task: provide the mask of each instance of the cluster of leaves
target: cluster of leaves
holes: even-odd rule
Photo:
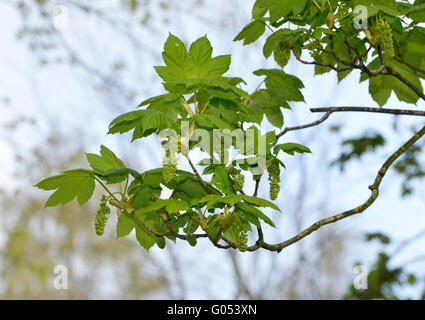
[[[339,82],[354,70],[359,69],[361,73],[360,82],[369,80],[369,91],[373,99],[381,106],[387,102],[392,91],[402,101],[415,104],[419,97],[412,92],[410,83],[422,92],[420,80],[424,78],[425,54],[422,49],[425,38],[425,30],[421,25],[425,20],[425,1],[417,0],[412,4],[407,1],[383,0],[287,0],[283,1],[257,0],[252,11],[252,20],[238,35],[234,40],[243,40],[245,45],[251,43],[262,37],[268,26],[272,33],[265,42],[263,49],[264,56],[268,58],[274,53],[275,60],[280,64],[279,52],[284,48],[290,48],[292,56],[304,63],[315,65],[315,74],[322,74],[333,70],[337,72]],[[303,54],[308,54],[314,59],[311,61],[302,60]],[[395,75],[401,81],[394,81],[388,74]]]
[[[352,284],[348,293],[344,297],[344,299],[365,300],[377,299],[392,300],[396,300],[403,299],[398,295],[398,290],[403,287],[417,284],[417,279],[415,275],[407,272],[402,266],[392,267],[390,263],[391,255],[383,251],[378,253],[377,258],[368,274],[367,281],[368,281],[368,285],[367,289],[356,289]],[[370,234],[366,234],[366,240],[369,241],[377,240],[384,246],[388,245],[392,242],[389,237],[381,233],[374,233]]]
[[[76,197],[81,206],[92,196],[96,181],[108,191],[103,200],[108,199],[110,205],[119,209],[119,217],[117,225],[117,237],[127,236],[135,228],[137,239],[144,248],[149,249],[156,243],[162,249],[165,245],[165,237],[173,241],[178,238],[186,241],[191,245],[195,245],[199,237],[208,237],[216,246],[222,238],[232,246],[244,252],[247,248],[247,233],[254,227],[260,227],[262,221],[274,227],[274,222],[258,208],[267,207],[280,211],[277,206],[265,199],[246,195],[243,190],[245,174],[259,165],[255,160],[263,156],[267,167],[273,165],[279,175],[283,162],[277,158],[280,151],[289,154],[311,152],[307,147],[294,143],[276,144],[275,130],[262,134],[254,124],[260,124],[264,116],[279,128],[283,123],[282,107],[289,108],[288,101],[304,100],[300,90],[303,86],[300,80],[277,69],[268,70],[262,69],[254,72],[257,76],[265,77],[265,87],[250,95],[238,86],[244,80],[222,76],[230,66],[230,55],[212,57],[212,46],[205,36],[193,42],[188,50],[180,39],[170,34],[164,46],[163,57],[165,65],[155,67],[167,93],[147,99],[138,105],[140,109],[123,114],[114,119],[109,126],[109,134],[132,132],[132,141],[155,134],[163,138],[163,144],[166,151],[162,168],[139,172],[129,168],[107,147],[101,145],[100,154],[85,154],[92,170],[82,169],[71,170],[39,182],[36,187],[46,190],[55,190],[46,203],[46,207],[67,203]],[[194,173],[178,170],[176,153],[184,155],[189,160],[189,151],[199,148],[210,156],[197,164],[204,167],[202,175],[195,169]],[[241,135],[214,144],[214,136],[217,129],[232,132],[239,128]],[[197,129],[203,129],[212,141],[211,148],[204,148],[193,135]],[[224,161],[233,146],[239,155],[245,157],[244,161]],[[163,187],[173,190],[168,200],[160,198]],[[259,154],[260,137],[265,142],[266,154]],[[110,191],[109,184],[119,185],[119,192]],[[105,219],[101,219],[98,233],[102,235]],[[173,142],[177,144],[175,150],[166,149]],[[254,139],[249,139],[248,129],[254,132]],[[105,212],[105,201],[101,201],[101,212]],[[213,175],[210,181],[202,177]],[[172,135],[162,135],[172,130]],[[199,228],[204,233],[195,233]]]

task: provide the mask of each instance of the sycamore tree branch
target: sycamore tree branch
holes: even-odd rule
[[[178,233],[173,230],[168,220],[168,232],[164,233],[158,232],[154,230],[144,223],[135,213],[134,208],[125,205],[129,203],[123,203],[114,197],[114,199],[109,201],[110,204],[115,207],[129,215],[130,215],[139,226],[147,231],[152,234],[159,237],[164,237],[173,236],[181,240],[187,240],[187,236]],[[209,237],[208,233],[201,233],[192,235],[196,238],[205,238]]]
[[[265,242],[263,232],[261,226],[257,228],[258,238],[254,245],[248,247],[247,251],[255,251],[261,248],[272,251],[280,252],[284,248],[294,243],[299,241],[316,230],[323,226],[362,212],[372,205],[378,196],[378,189],[384,175],[393,162],[405,152],[420,138],[425,134],[425,127],[392,155],[384,164],[380,169],[373,185],[370,186],[372,193],[368,200],[361,205],[353,209],[319,221],[297,235],[279,244],[269,244]],[[290,131],[299,130],[309,128],[320,124],[327,120],[332,113],[337,112],[367,112],[400,115],[425,116],[425,111],[410,110],[361,107],[348,106],[346,107],[311,108],[311,112],[326,112],[323,117],[311,123],[293,127],[288,127],[276,136],[275,144],[285,134]],[[222,245],[218,243],[219,237],[213,238],[207,232],[203,236],[208,238],[216,247],[224,249],[232,248],[237,249],[237,245],[223,236],[220,238],[228,244]],[[188,156],[187,159],[189,163],[198,179],[208,192],[212,193]],[[258,196],[259,187],[261,179],[260,175],[256,180],[254,193],[253,196]]]
[[[366,55],[361,55],[357,49],[351,46],[347,39],[345,39],[345,43],[352,58],[352,61],[345,61],[335,53],[333,38],[331,35],[329,41],[330,50],[326,49],[321,49],[321,51],[332,56],[337,62],[346,67],[338,67],[330,63],[324,63],[317,61],[304,61],[294,48],[292,48],[292,52],[298,61],[304,64],[317,65],[327,67],[337,72],[342,72],[350,70],[357,69],[365,73],[370,77],[375,77],[381,75],[389,75],[395,77],[407,86],[422,99],[425,100],[425,95],[422,89],[410,81],[401,74],[393,69],[392,67],[385,63],[383,52],[378,45],[377,50],[380,61],[380,66],[374,70],[368,68],[364,62],[363,57],[367,57],[367,53],[370,51],[371,47],[366,51]],[[418,72],[424,71],[409,65],[410,68]],[[353,50],[356,54],[352,55]]]
[[[281,137],[290,131],[300,130],[316,126],[327,120],[332,113],[337,112],[368,112],[401,115],[421,116],[425,116],[425,112],[416,110],[393,109],[348,106],[348,107],[313,108],[312,107],[311,112],[325,112],[325,115],[321,118],[313,122],[303,125],[285,128],[284,130],[277,135],[274,144],[276,144]],[[247,249],[250,251],[254,251],[261,247],[274,251],[281,251],[275,248],[280,248],[273,245],[266,244],[263,239],[263,234],[261,227],[257,228],[258,235],[258,239],[254,245]],[[322,224],[320,222],[311,227],[305,232],[312,232],[318,230],[314,228],[320,228]],[[256,180],[254,195],[257,196],[261,177]],[[368,200],[365,204],[364,210],[372,204],[375,198]],[[298,238],[294,237],[286,242],[285,246],[292,244],[292,241],[296,242]],[[305,235],[301,234],[297,236],[301,239],[310,233],[306,233]],[[374,193],[370,198],[374,197]]]
[[[275,144],[276,144],[280,137],[281,137],[287,133],[287,132],[291,131],[304,129],[319,125],[320,124],[329,118],[329,116],[335,111],[331,110],[325,110],[326,114],[321,118],[311,123],[303,125],[291,127],[284,128],[284,130],[278,134],[276,135],[276,139],[274,143]]]
[[[413,110],[400,109],[378,108],[368,107],[346,106],[341,107],[337,107],[315,108],[311,108],[310,111],[314,113],[315,112],[324,112],[328,113],[339,112],[361,112],[380,113],[398,115],[422,116],[425,116],[425,111]],[[303,129],[301,125],[300,129]],[[296,128],[291,130],[297,130]],[[325,118],[323,121],[327,119]]]
[[[318,221],[295,236],[283,242],[276,244],[269,244],[265,242],[257,242],[255,245],[248,247],[247,251],[254,251],[260,248],[263,248],[272,251],[280,252],[284,248],[296,243],[320,228],[325,225],[333,223],[346,218],[363,212],[374,203],[379,194],[379,188],[383,178],[393,163],[412,146],[422,137],[425,135],[425,126],[421,129],[395,152],[387,159],[378,172],[372,185],[369,186],[371,193],[370,197],[362,204],[352,209]]]
[[[315,108],[311,108],[310,111],[314,113],[321,112],[325,112],[322,118],[310,123],[303,125],[291,127],[284,128],[280,133],[276,135],[276,139],[274,143],[275,145],[281,137],[290,131],[300,130],[316,126],[327,120],[332,113],[337,112],[361,112],[378,113],[398,115],[417,116],[425,116],[425,111],[413,110],[400,109],[378,108],[369,107],[347,106],[341,107],[333,107]]]
[[[304,64],[311,65],[316,65],[326,67],[328,67],[337,72],[341,72],[351,70],[352,68],[351,66],[347,67],[341,67],[343,68],[336,67],[333,65],[329,63],[323,63],[315,61],[309,61],[303,60],[293,47],[292,50],[292,51],[294,55],[298,61]]]

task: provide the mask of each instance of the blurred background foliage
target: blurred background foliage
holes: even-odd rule
[[[14,47],[7,48],[0,70],[16,88],[14,92],[0,90],[0,145],[3,170],[0,187],[0,299],[147,299],[152,298],[319,299],[423,298],[425,276],[405,271],[412,264],[422,264],[421,253],[400,266],[391,264],[393,253],[387,248],[394,244],[389,237],[369,237],[370,240],[380,239],[381,244],[370,255],[370,290],[360,291],[350,287],[354,276],[352,271],[353,263],[362,252],[363,240],[349,224],[328,227],[279,255],[263,252],[244,255],[231,250],[223,252],[207,245],[191,248],[180,244],[168,246],[164,252],[153,250],[148,254],[135,241],[128,239],[115,240],[115,230],[108,227],[103,237],[96,236],[93,226],[97,203],[91,202],[78,210],[76,203],[58,208],[43,209],[45,195],[31,187],[34,183],[65,168],[85,166],[83,151],[91,150],[105,139],[129,166],[143,170],[159,164],[161,157],[150,152],[159,145],[157,141],[129,145],[116,138],[105,137],[106,126],[117,114],[130,110],[144,98],[158,93],[161,88],[151,66],[159,62],[162,43],[169,29],[188,41],[193,40],[193,34],[208,32],[217,50],[233,54],[232,70],[239,70],[249,80],[245,65],[249,63],[261,67],[271,63],[262,60],[260,46],[254,45],[244,51],[230,41],[248,21],[253,1],[165,0],[69,0],[58,2],[50,0],[4,0],[0,5],[0,15],[4,17],[1,34],[13,40]],[[350,170],[350,163],[369,158],[387,145],[386,135],[373,129],[361,136],[343,137],[337,125],[328,130],[308,131],[296,139],[316,148],[314,164],[307,158],[298,158],[296,167],[285,173],[284,187],[279,200],[288,214],[282,218],[283,231],[266,229],[276,240],[296,232],[318,217],[323,217],[341,206],[332,202],[334,190],[328,184],[338,176],[331,164]],[[418,145],[403,156],[395,168],[402,178],[402,195],[415,194],[415,181],[424,176],[423,160],[420,156],[422,146]],[[52,287],[53,267],[59,264],[67,266],[70,271],[70,290],[56,290]],[[406,294],[401,288],[412,285],[415,290]],[[60,26],[66,13],[66,29],[61,30]],[[293,121],[299,123],[309,122],[293,116]],[[331,89],[328,100],[334,99],[335,95]],[[422,239],[420,234],[408,243]],[[400,130],[394,121],[393,132]]]

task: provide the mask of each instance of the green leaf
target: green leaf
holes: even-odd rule
[[[226,129],[233,130],[233,127],[225,121],[224,121],[220,119],[215,116],[204,114],[200,114],[202,115],[196,115],[195,114],[194,119],[198,125],[202,127],[209,128]]]
[[[203,65],[208,64],[210,59],[211,59],[212,53],[213,50],[209,41],[206,36],[199,38],[194,42],[191,45],[189,50],[189,54],[193,64],[198,67],[205,66]]]
[[[270,22],[273,23],[277,21],[281,18],[285,18],[292,14],[295,16],[299,14],[303,11],[307,4],[308,0],[281,0],[277,1],[273,0],[259,0],[254,4],[255,12],[253,10],[253,15],[255,14],[257,16],[260,14],[264,15],[266,10],[268,10],[270,15]]]
[[[176,79],[180,79],[182,69],[185,65],[188,58],[187,50],[183,42],[177,37],[170,33],[164,45],[164,50],[162,54],[163,59],[167,67],[154,67],[160,77],[165,81],[173,81]]]
[[[102,174],[109,170],[116,168],[125,168],[124,164],[112,151],[103,145],[100,148],[100,155],[93,154],[89,153],[86,153],[86,158],[93,170]]]
[[[238,195],[234,194],[236,195],[228,195],[221,198],[220,202],[226,203],[227,204],[231,206],[233,206],[238,203],[242,201],[243,197],[242,195]]]
[[[209,194],[199,199],[192,199],[191,204],[191,206],[194,206],[199,204],[203,204],[209,201],[219,201],[222,197],[222,196],[214,194]]]
[[[238,207],[238,208],[244,212],[248,215],[252,215],[253,216],[261,219],[268,224],[273,227],[276,227],[272,220],[258,209],[246,203],[240,203]]]
[[[286,73],[282,70],[276,69],[260,69],[253,72],[258,76],[266,76],[266,82],[269,81],[270,87],[269,89],[275,91],[275,95],[283,98],[289,101],[304,101],[304,97],[300,91],[304,86],[303,82],[295,76]]]
[[[265,207],[269,207],[274,209],[278,211],[281,211],[275,204],[265,199],[260,198],[246,195],[244,195],[242,196],[245,201],[252,204],[256,206]]]
[[[192,78],[184,80],[176,81],[170,81],[163,84],[166,90],[176,92],[183,94],[189,94],[202,89],[209,93],[212,96],[224,99],[238,99],[241,97],[249,97],[249,94],[243,90],[237,87],[226,82],[223,78],[219,79],[206,79]]]
[[[212,178],[212,183],[219,189],[226,194],[235,194],[234,188],[230,178],[227,169],[223,166],[216,166],[214,174]]]
[[[92,171],[81,169],[72,170],[66,171],[62,174],[50,177],[38,183],[35,187],[45,190],[53,190],[57,189],[49,198],[44,207],[52,207],[61,204],[65,204],[71,201],[76,197],[80,206],[87,202],[91,197],[94,191],[95,185],[95,179]]]
[[[229,68],[231,58],[230,55],[219,56],[212,58],[212,48],[210,43],[206,36],[197,39],[191,46],[188,53],[182,41],[173,35],[170,34],[164,46],[163,57],[166,66],[158,66],[154,67],[158,74],[166,83],[171,82],[177,82],[190,79],[219,79]]]
[[[157,241],[157,237],[142,227],[138,226],[136,228],[136,238],[140,245],[148,251]]]
[[[152,97],[141,102],[138,106],[139,107],[141,107],[147,105],[151,105],[159,102],[161,104],[171,103],[179,100],[182,96],[182,95],[175,93],[166,93],[168,94],[157,95],[159,96]]]
[[[280,109],[280,108],[281,107],[277,108],[273,107],[275,108],[265,108],[263,109],[267,118],[268,121],[274,126],[280,128],[282,127],[284,122],[283,115]]]
[[[163,129],[167,126],[168,120],[168,118],[166,114],[162,112],[155,110],[147,110],[142,118],[141,123],[144,132],[150,129]]]
[[[154,196],[152,188],[146,185],[142,185],[141,187],[138,187],[134,193],[134,195],[131,199],[131,203],[132,207],[136,210],[147,206],[151,203]]]
[[[171,213],[176,213],[180,211],[183,211],[188,209],[189,205],[186,201],[180,200],[170,200],[166,205],[165,207],[168,212]]]
[[[255,19],[262,17],[267,13],[268,9],[268,0],[257,0],[254,4],[252,10],[252,18]]]
[[[255,19],[245,26],[239,34],[235,37],[233,41],[237,41],[244,40],[243,44],[246,45],[256,41],[256,40],[264,34],[265,30],[265,23],[263,19]]]
[[[176,218],[172,217],[171,216],[170,225],[173,231],[177,232],[187,224],[190,219],[190,215],[186,213],[180,215]]]
[[[153,211],[156,211],[163,208],[169,203],[173,200],[158,199],[160,200],[158,200],[153,202],[147,206],[136,210],[136,215],[137,215]]]
[[[146,111],[143,110],[135,110],[137,111],[133,111],[125,113],[115,118],[109,125],[109,129],[108,134],[123,133],[127,132],[135,128],[142,117],[144,112]]]
[[[136,225],[131,216],[130,218],[126,213],[124,213],[118,218],[117,227],[116,225],[117,238],[120,238],[126,236],[131,233],[131,232],[134,228]]]
[[[142,176],[136,171],[132,169],[126,168],[115,168],[107,171],[99,178],[103,179],[107,179],[106,180],[108,184],[119,183],[123,181],[127,178],[129,174],[133,176],[134,178],[138,179],[142,179]]]
[[[283,116],[281,107],[290,108],[290,107],[287,101],[305,101],[300,89],[304,87],[304,86],[301,80],[294,76],[287,74],[281,70],[277,69],[259,69],[253,73],[259,76],[266,76],[265,83],[267,89],[261,89],[257,91],[252,102],[248,107],[252,109],[252,113],[245,117],[245,121],[261,123],[262,117],[261,115],[259,119],[256,119],[258,113],[266,115],[270,123],[276,127],[281,128],[283,124]]]
[[[278,154],[279,151],[282,151],[288,154],[293,155],[294,155],[295,152],[300,153],[312,153],[310,149],[307,147],[300,144],[294,143],[286,143],[282,144],[279,144],[274,147],[274,153],[277,154]]]
[[[381,75],[369,78],[369,91],[373,99],[382,107],[388,100],[393,90],[399,100],[409,103],[414,104],[418,101],[419,97],[415,92],[404,83],[386,75]],[[403,65],[393,60],[392,60],[387,63],[393,70],[397,72],[423,92],[422,84],[417,74],[406,66]],[[370,68],[374,68],[380,65],[378,57],[367,66]],[[362,82],[368,78],[364,76],[361,79]]]
[[[374,101],[378,103],[381,107],[386,104],[391,95],[391,89],[386,83],[388,80],[392,82],[392,80],[382,76],[378,77],[375,77],[370,79],[369,84],[369,92],[371,95]]]
[[[270,36],[267,39],[264,45],[263,50],[263,55],[268,59],[274,51],[280,44],[282,41],[287,43],[296,42],[300,38],[309,31],[303,28],[298,28],[293,30],[285,28],[284,29],[280,29],[275,32]]]
[[[191,234],[187,234],[186,237],[187,242],[191,245],[189,246],[195,247],[197,243],[197,239],[196,239],[195,235]]]
[[[208,232],[213,239],[215,239],[218,235],[219,232],[221,228],[220,222],[215,219],[210,222],[209,222],[207,227]]]

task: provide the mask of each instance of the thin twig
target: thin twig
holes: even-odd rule
[[[425,111],[413,110],[400,109],[378,108],[368,107],[346,106],[341,107],[337,107],[315,108],[311,108],[310,111],[313,112],[324,112],[328,113],[339,112],[364,112],[379,113],[399,115],[423,116],[425,116]]]
[[[254,251],[261,247],[268,250],[280,252],[284,248],[296,243],[320,228],[325,225],[333,223],[346,218],[363,212],[372,205],[378,196],[379,192],[379,187],[383,178],[393,163],[423,136],[425,135],[425,125],[411,138],[387,159],[378,172],[376,176],[373,184],[369,186],[371,193],[370,197],[362,204],[352,209],[318,221],[306,229],[295,236],[283,242],[274,245],[263,242],[264,243],[258,243],[248,248],[247,251]]]
[[[305,129],[311,127],[316,126],[320,124],[329,118],[329,116],[335,111],[331,110],[325,110],[326,114],[321,118],[320,119],[308,124],[304,125],[296,126],[292,127],[288,127],[286,128],[281,132],[277,135],[276,134],[276,139],[275,144],[278,140],[278,139],[288,132],[291,131]],[[316,111],[311,111],[314,112]]]
[[[211,194],[214,194],[214,192],[210,189],[206,183],[202,178],[197,170],[195,166],[192,162],[188,155],[186,155],[186,158],[194,173],[197,177],[200,182],[206,191]]]

